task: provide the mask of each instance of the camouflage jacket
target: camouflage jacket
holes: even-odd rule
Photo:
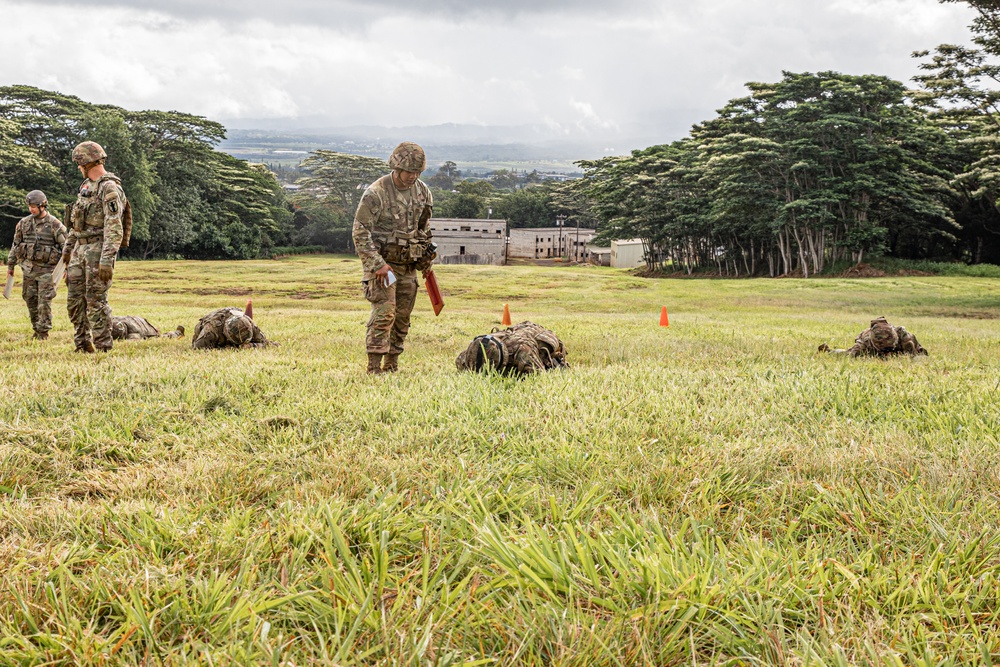
[[[417,266],[431,238],[431,231],[428,224],[433,204],[431,191],[419,178],[409,189],[401,190],[394,185],[391,174],[387,174],[374,182],[367,188],[357,209],[353,227],[353,239],[365,273],[364,279],[369,280],[372,274],[387,263]]]
[[[195,327],[192,338],[192,348],[197,349],[204,349],[228,347],[235,347],[224,334],[224,325],[227,319],[233,315],[243,315],[244,311],[240,308],[226,307],[211,312],[201,318]],[[245,346],[252,347],[262,347],[272,344],[258,327],[253,323],[252,340]]]
[[[78,242],[90,242],[100,238],[103,242],[100,264],[109,266],[113,264],[122,243],[124,233],[122,218],[127,201],[119,179],[113,174],[107,173],[97,181],[87,178],[81,185],[77,199],[70,209],[71,230],[67,242],[65,252],[72,252]]]
[[[45,217],[26,216],[17,223],[7,264],[10,271],[19,263],[23,270],[29,271],[35,268],[53,268],[58,262],[67,239],[65,226],[53,215],[46,213]]]
[[[138,316],[111,316],[111,331],[113,339],[121,339],[138,340],[160,336],[160,331],[146,319]]]
[[[477,336],[456,359],[457,370],[477,371],[491,368],[502,374],[525,375],[560,368],[568,368],[570,364],[566,361],[567,351],[565,345],[552,331],[529,321],[525,321],[502,330],[494,329],[491,333]]]
[[[852,357],[865,356],[889,356],[901,354],[918,355],[928,355],[927,351],[922,347],[914,335],[901,326],[892,326],[885,322],[885,318],[880,317],[872,321],[871,326],[860,333],[857,337],[853,346],[848,349],[839,349],[831,350],[824,344],[820,346],[820,351],[828,351],[835,354],[846,354]],[[873,332],[879,324],[883,326],[890,326],[895,333],[893,345],[879,347],[873,337]]]

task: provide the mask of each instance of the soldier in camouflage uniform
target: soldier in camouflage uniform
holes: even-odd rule
[[[371,304],[371,314],[367,324],[366,345],[368,356],[368,373],[395,372],[398,368],[398,357],[403,351],[418,288],[417,271],[423,272],[425,279],[435,256],[428,223],[433,205],[431,191],[418,177],[426,167],[425,153],[419,145],[404,141],[395,148],[388,162],[392,172],[378,179],[367,188],[357,210],[353,227],[353,239],[364,270],[362,283],[365,297]],[[395,276],[395,282],[390,285],[389,272]]]
[[[180,338],[184,336],[185,330],[184,326],[178,325],[175,331],[161,334],[159,330],[146,319],[138,316],[111,316],[111,328],[112,338],[118,340],[142,340],[155,337]]]
[[[22,218],[16,225],[13,242],[8,258],[8,275],[13,275],[15,264],[20,264],[23,278],[22,296],[27,305],[35,339],[46,340],[52,327],[51,302],[55,295],[56,287],[52,280],[52,273],[62,254],[67,238],[66,230],[62,222],[48,212],[48,203],[46,195],[42,191],[34,190],[27,194],[26,199],[31,215]]]
[[[201,318],[195,327],[192,340],[192,349],[206,349],[228,347],[263,347],[277,344],[268,340],[263,333],[241,309],[233,307],[226,307],[211,312]]]
[[[920,345],[915,336],[902,327],[889,324],[884,316],[872,320],[869,328],[861,332],[856,339],[855,344],[849,349],[831,349],[825,342],[819,346],[819,352],[829,352],[835,354],[846,354],[852,357],[863,356],[888,356],[902,354],[908,354],[912,356],[927,355],[927,351]]]
[[[77,199],[70,209],[70,219],[72,226],[63,255],[67,268],[67,309],[75,330],[74,342],[78,352],[110,351],[113,345],[110,322],[112,313],[106,297],[112,280],[116,257],[124,236],[123,223],[127,202],[120,179],[105,170],[104,163],[107,156],[103,148],[95,142],[87,141],[75,146],[72,156],[85,179],[80,188]]]

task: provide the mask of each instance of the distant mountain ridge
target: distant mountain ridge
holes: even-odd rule
[[[222,121],[229,130],[229,142],[243,143],[249,140],[266,143],[293,142],[390,147],[404,140],[416,141],[427,147],[443,147],[502,146],[510,148],[519,146],[538,160],[550,155],[554,159],[587,159],[613,154],[625,154],[632,150],[681,139],[690,129],[689,117],[704,118],[692,112],[666,118],[655,126],[637,125],[622,129],[584,130],[575,127],[570,131],[543,125],[485,125],[450,123],[427,126],[384,127],[371,125],[333,126],[316,116],[291,119],[231,119]]]

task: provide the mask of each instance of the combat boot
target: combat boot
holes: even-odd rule
[[[42,340],[48,340],[48,332],[44,331],[36,331],[33,335],[33,339]]]
[[[384,356],[381,372],[386,373],[398,372],[398,360],[399,354],[389,353]]]
[[[367,374],[380,374],[383,372],[381,368],[381,363],[383,355],[380,353],[368,353],[368,361]]]
[[[92,342],[88,341],[76,347],[75,352],[91,354],[97,352]]]

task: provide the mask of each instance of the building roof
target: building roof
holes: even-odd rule
[[[578,228],[574,226],[557,227],[551,227],[529,228],[523,227],[515,228],[511,228],[511,233],[516,232],[549,232],[558,233],[561,229],[565,232],[570,232],[574,234],[578,231],[581,233],[596,233],[596,229],[582,228]]]

